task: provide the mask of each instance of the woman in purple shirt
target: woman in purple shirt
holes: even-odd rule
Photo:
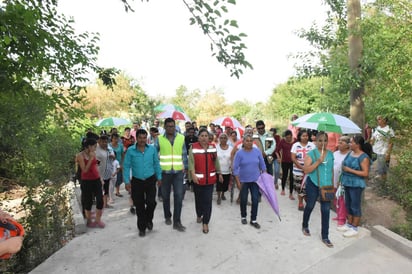
[[[256,182],[262,172],[266,172],[266,166],[262,154],[258,148],[253,147],[253,135],[249,134],[245,134],[243,138],[243,144],[241,149],[236,152],[233,165],[233,173],[235,177],[237,185],[240,190],[240,200],[241,220],[242,224],[248,224],[246,219],[247,213],[246,211],[247,207],[248,193],[250,189],[252,199],[251,218],[250,224],[259,230],[260,226],[256,221],[258,208],[259,188]]]

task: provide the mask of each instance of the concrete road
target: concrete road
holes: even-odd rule
[[[182,222],[186,227],[186,232],[179,232],[164,223],[162,203],[158,202],[154,219],[154,229],[143,238],[138,236],[136,217],[129,212],[128,199],[124,190],[124,198],[116,198],[114,209],[105,209],[103,219],[107,226],[103,229],[88,229],[86,233],[75,238],[30,273],[42,273],[163,273],[341,273],[412,273],[412,261],[371,236],[370,230],[361,229],[357,238],[344,238],[340,232],[336,231],[336,223],[331,220],[330,231],[330,238],[335,248],[328,248],[320,240],[320,208],[317,204],[311,216],[310,227],[312,236],[306,237],[301,233],[302,212],[297,210],[297,200],[293,201],[286,196],[279,196],[280,208],[282,220],[280,222],[264,198],[259,205],[258,220],[262,228],[258,230],[248,224],[243,226],[240,221],[240,210],[238,205],[227,200],[218,205],[214,196],[212,215],[208,234],[202,234],[202,225],[196,223],[193,192],[186,192],[182,214]],[[332,211],[331,218],[336,215]]]

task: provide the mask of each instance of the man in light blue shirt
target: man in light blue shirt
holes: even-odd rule
[[[136,133],[137,140],[136,144],[129,147],[125,155],[123,167],[124,180],[126,189],[131,192],[133,203],[136,208],[137,222],[137,226],[139,230],[139,236],[145,236],[146,228],[151,231],[153,228],[153,217],[156,204],[155,198],[156,194],[156,183],[161,184],[162,175],[157,151],[155,147],[147,144],[147,132],[143,129],[138,129]],[[132,176],[130,185],[130,169]]]

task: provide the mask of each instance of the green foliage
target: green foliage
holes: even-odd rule
[[[247,61],[243,52],[247,48],[242,39],[247,36],[245,33],[233,34],[238,25],[236,20],[223,18],[223,14],[228,14],[227,4],[236,5],[236,0],[227,0],[207,1],[200,0],[190,3],[185,0],[183,1],[192,15],[190,19],[191,24],[197,24],[202,30],[205,35],[210,39],[211,43],[212,56],[215,56],[218,61],[228,67],[230,67],[231,76],[236,76],[238,79],[243,72],[243,68],[249,69],[253,69],[252,65]]]
[[[74,228],[69,201],[70,196],[70,192],[64,184],[58,184],[51,186],[44,186],[34,187],[30,186],[27,195],[22,204],[26,215],[22,220],[20,220],[25,229],[25,236],[22,249],[7,262],[7,271],[13,273],[27,273],[45,260],[51,255],[58,250],[68,241],[73,237]]]
[[[275,120],[279,119],[284,119],[288,120],[293,113],[300,115],[314,112],[325,111],[346,115],[349,104],[348,94],[336,89],[336,87],[328,78],[322,77],[313,77],[311,78],[291,78],[287,83],[279,85],[273,91],[273,93],[268,102],[268,107],[271,111],[270,119]]]

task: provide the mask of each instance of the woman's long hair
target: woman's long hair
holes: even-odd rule
[[[369,143],[365,142],[365,139],[360,135],[356,135],[352,137],[352,138],[355,143],[360,145],[361,150],[366,153],[369,157],[370,159],[372,155],[372,147]]]

